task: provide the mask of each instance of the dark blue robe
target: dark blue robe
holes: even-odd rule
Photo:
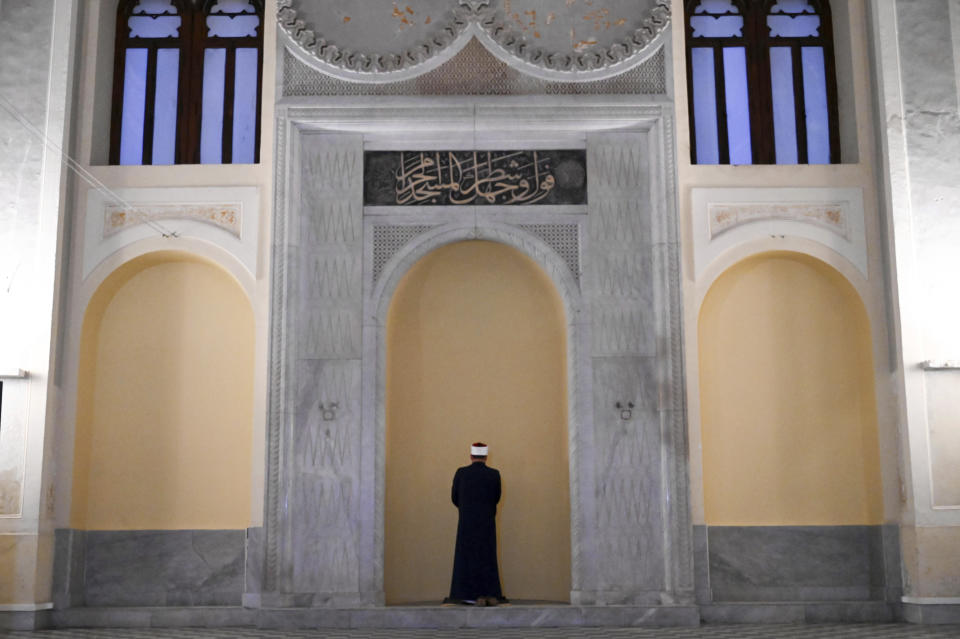
[[[475,600],[481,597],[492,597],[503,600],[498,571],[495,518],[497,505],[501,495],[500,471],[486,466],[484,462],[474,461],[471,465],[459,468],[455,474],[452,487],[452,501],[459,511],[453,573],[449,599],[456,601]]]

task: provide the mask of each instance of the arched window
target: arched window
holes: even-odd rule
[[[837,122],[836,89],[833,54],[831,20],[828,3],[814,0],[767,0],[763,36],[769,67],[776,164],[825,164],[839,161],[839,136]]]
[[[183,85],[183,42],[188,39],[182,2],[175,0],[134,0],[121,3],[118,11],[114,85],[113,124],[111,143],[112,164],[173,164],[176,160],[176,145],[178,126],[182,128],[178,107]]]
[[[111,164],[252,163],[259,162],[259,123],[262,76],[263,0],[121,0],[118,9],[114,81],[113,126],[111,133]]]
[[[207,0],[204,12],[204,26],[202,40],[203,62],[203,84],[200,159],[201,163],[251,163],[256,161],[259,138],[257,126],[260,102],[262,31],[262,14],[251,0]]]
[[[692,162],[698,164],[795,164],[840,162],[836,90],[829,5],[826,0],[690,0],[687,4],[687,58]]]

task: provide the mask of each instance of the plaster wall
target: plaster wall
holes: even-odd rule
[[[903,398],[901,409],[904,479],[903,543],[905,603],[959,603],[956,530],[960,523],[960,503],[956,471],[960,458],[956,439],[957,415],[953,398],[958,390],[958,374],[954,364],[960,344],[956,331],[958,308],[955,301],[956,243],[960,231],[954,211],[960,206],[960,191],[956,186],[958,159],[952,151],[960,141],[956,61],[957,20],[960,10],[956,2],[945,0],[922,2],[892,0],[878,3],[871,10],[878,91],[877,107],[882,123],[879,138],[883,152],[883,204],[889,212],[888,223],[896,299],[894,313],[897,342],[896,390]]]
[[[960,208],[960,191],[956,178],[960,170],[960,160],[955,153],[942,153],[944,148],[957,148],[960,143],[960,116],[958,112],[958,73],[953,64],[953,35],[951,31],[951,15],[960,11],[959,5],[945,1],[930,2],[897,1],[898,42],[900,51],[908,171],[910,176],[910,215],[913,233],[908,242],[916,259],[914,280],[903,284],[917,287],[912,329],[919,333],[920,361],[905,356],[904,366],[912,368],[927,360],[956,359],[960,352],[960,335],[956,329],[960,315],[960,304],[957,300],[955,274],[960,265],[955,249],[960,238],[960,221],[954,213]],[[960,480],[955,470],[960,463],[960,440],[956,435],[960,417],[951,409],[951,399],[960,389],[960,375],[955,371],[928,370],[923,373],[927,407],[925,419],[929,440],[929,479],[930,507],[934,509],[953,509],[960,520]]]
[[[272,199],[273,123],[276,45],[276,0],[265,0],[260,164],[240,165],[106,166],[109,141],[116,7],[114,0],[92,0],[83,3],[81,34],[77,44],[77,124],[73,132],[76,156],[90,179],[76,179],[69,195],[73,228],[68,251],[71,258],[66,282],[63,341],[63,392],[59,397],[59,445],[56,452],[57,527],[70,526],[74,468],[74,425],[77,415],[83,319],[95,292],[114,270],[137,257],[159,251],[178,251],[203,258],[229,272],[242,289],[253,314],[252,425],[249,441],[249,463],[244,483],[249,491],[247,517],[230,516],[230,520],[257,527],[263,520],[264,457],[269,309],[269,249],[271,226],[270,212]],[[106,208],[119,202],[131,203],[166,216],[157,226],[139,224],[111,235],[103,233]],[[235,225],[230,229],[218,228],[197,217],[199,210],[228,207],[236,211]],[[177,219],[178,206],[183,215]]]
[[[870,327],[858,295],[840,274],[817,260],[797,253],[769,253],[744,260],[725,272],[714,284],[701,307],[699,325],[701,399],[703,422],[705,513],[708,526],[823,526],[881,524],[883,519]]]
[[[47,371],[42,350],[36,351],[44,332],[36,327],[35,316],[49,310],[52,300],[52,281],[45,281],[47,263],[53,256],[41,253],[50,246],[41,229],[42,214],[44,142],[27,127],[39,132],[46,130],[46,112],[53,25],[52,5],[9,1],[0,10],[0,54],[5,63],[0,67],[0,88],[4,102],[0,117],[3,153],[0,159],[0,309],[0,367],[4,374],[32,368],[41,376]],[[4,385],[3,413],[0,417],[0,517],[20,517],[22,513],[26,448],[29,429],[36,424],[42,430],[42,414],[38,425],[29,405],[30,389],[42,390],[42,381],[7,379]],[[26,45],[33,42],[43,43],[38,51]]]
[[[219,267],[182,255],[152,254],[125,264],[103,284],[89,305],[84,325],[77,418],[71,527],[84,530],[243,529],[249,525],[254,332],[252,310],[242,289]]]
[[[468,445],[475,440],[491,446],[489,465],[501,471],[502,495],[498,517],[501,586],[507,596],[514,599],[568,601],[570,588],[570,505],[566,423],[566,329],[562,302],[547,275],[528,256],[492,241],[450,244],[429,254],[411,268],[395,292],[387,323],[387,393],[384,587],[387,604],[438,600],[449,591],[458,513],[450,502],[449,486],[455,467],[468,465]]]
[[[37,602],[49,602],[52,561],[52,533],[47,525],[56,499],[48,484],[53,474],[45,472],[54,404],[50,400],[54,383],[49,374],[56,357],[51,339],[58,327],[57,267],[62,228],[60,215],[65,181],[58,149],[67,145],[66,133],[70,115],[71,54],[76,23],[76,3],[70,0],[45,3],[10,1],[0,5],[0,91],[3,101],[0,113],[0,308],[0,375],[4,375],[4,393],[0,426],[0,608],[33,609]]]

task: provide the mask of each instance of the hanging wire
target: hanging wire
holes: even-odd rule
[[[0,94],[0,108],[17,121],[32,135],[39,140],[48,148],[58,154],[64,164],[85,182],[106,197],[108,201],[119,205],[132,214],[141,222],[155,231],[165,238],[177,238],[179,234],[150,218],[148,214],[138,207],[129,202],[107,186],[81,164],[68,154],[42,131],[30,122],[25,115],[4,96]]]

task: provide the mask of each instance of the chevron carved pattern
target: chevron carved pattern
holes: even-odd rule
[[[296,389],[286,435],[284,507],[288,534],[284,546],[285,585],[294,593],[355,593],[359,587],[358,524],[361,392],[360,358],[362,342],[362,209],[359,198],[362,187],[362,145],[358,137],[323,134],[305,134],[300,137],[299,240],[291,256],[291,289],[298,292],[291,301],[295,325],[286,355],[293,363],[293,383]]]
[[[351,254],[339,251],[334,253],[312,253],[304,252],[301,259],[301,299],[314,301],[329,300],[356,300],[361,293],[361,256],[355,252]]]
[[[357,512],[359,495],[356,477],[359,462],[360,398],[360,366],[358,360],[302,360],[298,367],[299,386],[297,390],[295,427],[291,455],[292,484],[289,503],[291,542],[292,585],[298,592],[341,592],[356,587],[358,571],[356,540]]]
[[[590,226],[591,239],[595,242],[605,246],[623,244],[633,245],[650,241],[649,218],[650,212],[643,207],[643,204],[635,195],[633,199],[617,199],[607,198],[601,199],[595,204],[591,203]]]
[[[646,153],[639,135],[630,135],[626,138],[635,143],[607,143],[597,145],[591,148],[588,164],[591,168],[591,182],[602,192],[612,192],[633,191],[646,182],[648,175],[646,163]]]
[[[645,306],[624,304],[620,306],[613,305],[597,306],[593,308],[593,351],[595,356],[602,355],[650,355],[656,351],[656,339],[652,308]]]
[[[361,239],[362,229],[362,212],[358,202],[347,200],[328,199],[324,201],[309,201],[303,206],[301,233],[301,243],[308,246],[315,245],[350,243],[357,242]]]
[[[615,136],[600,136],[588,141],[588,164],[591,168],[589,223],[592,250],[589,275],[585,276],[591,300],[594,414],[597,461],[596,506],[600,540],[600,587],[615,590],[657,590],[665,583],[665,559],[661,465],[660,405],[657,357],[658,334],[653,225],[654,208],[649,198],[649,169],[646,158],[647,137],[639,132]],[[633,403],[629,417],[623,416],[617,404]]]

